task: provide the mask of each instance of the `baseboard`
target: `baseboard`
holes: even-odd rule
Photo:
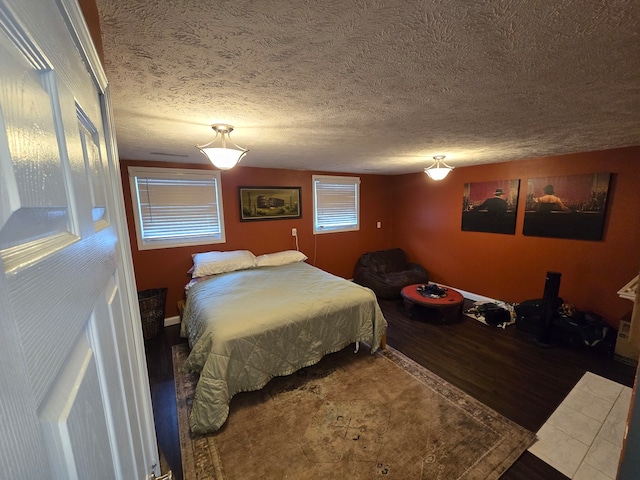
[[[180,317],[178,316],[171,316],[173,317],[168,317],[164,319],[164,327],[180,324]]]
[[[469,292],[460,289],[456,287],[453,287],[435,282],[431,282],[444,287],[451,288],[457,291],[465,298],[476,302],[480,301],[485,302],[498,302],[499,300]]]

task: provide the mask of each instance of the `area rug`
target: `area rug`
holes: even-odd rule
[[[390,347],[383,352],[371,356],[365,347],[355,354],[352,347],[327,356],[317,364],[285,377],[273,378],[262,390],[238,394],[231,401],[229,419],[217,433],[195,436],[189,430],[187,421],[198,375],[181,373],[181,367],[188,353],[186,344],[174,346],[173,357],[184,480],[317,479],[378,479],[411,480],[497,479],[533,442],[535,435],[500,415]]]

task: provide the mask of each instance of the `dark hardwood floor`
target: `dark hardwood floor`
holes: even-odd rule
[[[172,346],[187,341],[179,336],[179,325],[174,325],[163,329],[162,333],[156,337],[145,341],[146,355],[156,432],[159,449],[172,470],[176,480],[183,480],[179,438],[174,378],[173,374]]]
[[[443,322],[437,312],[415,307],[411,320],[404,314],[402,301],[380,300],[380,305],[388,322],[387,343],[506,417],[534,432],[540,428],[587,370],[632,388],[636,368],[614,360],[609,353],[588,348],[540,347],[533,342],[531,336],[520,331],[513,325],[504,329],[488,326],[464,316],[459,320]],[[171,354],[171,345],[185,341],[178,336],[179,326],[166,327],[161,335],[146,342],[148,366],[158,443],[177,479],[182,478]],[[503,476],[504,480],[566,480],[566,477],[526,451]]]

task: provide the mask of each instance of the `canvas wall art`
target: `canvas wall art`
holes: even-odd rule
[[[595,174],[532,178],[527,180],[527,190],[523,234],[532,236],[588,240],[602,240],[603,234],[611,173],[597,173]]]
[[[239,187],[241,221],[269,220],[289,218],[290,219],[301,218],[301,187]]]
[[[520,180],[511,180],[467,183],[464,185],[462,219],[462,231],[470,231],[509,234],[515,234],[516,217]]]

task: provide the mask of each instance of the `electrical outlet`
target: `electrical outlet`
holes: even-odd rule
[[[297,235],[297,230],[296,228],[292,228],[291,235],[294,237],[298,236]]]
[[[378,221],[376,226],[379,230],[381,227],[381,223],[382,222]]]

